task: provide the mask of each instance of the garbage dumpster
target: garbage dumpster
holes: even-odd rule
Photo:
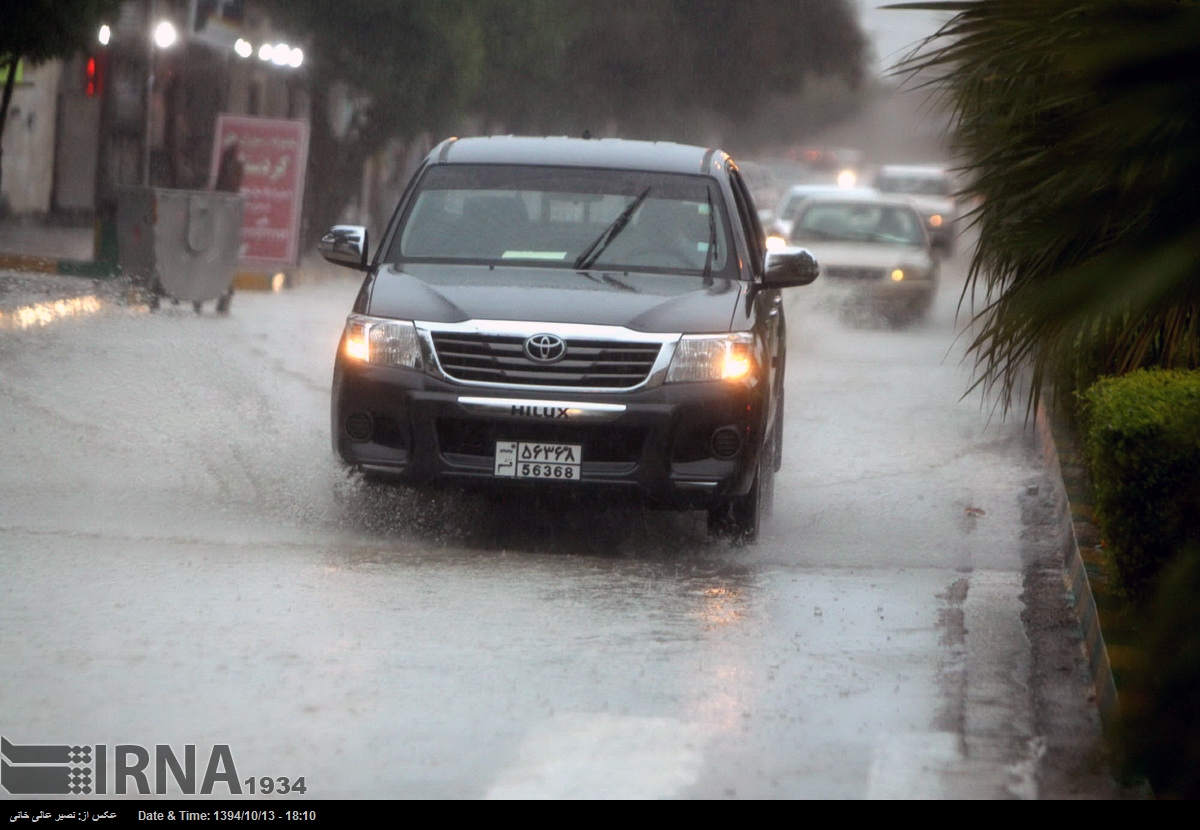
[[[243,219],[244,204],[241,195],[221,192],[155,188],[123,188],[118,193],[117,235],[119,264],[123,273],[130,274],[150,292],[150,306],[156,309],[161,298],[192,303],[198,313],[206,301],[215,300],[217,312],[225,313],[229,308],[237,266]]]

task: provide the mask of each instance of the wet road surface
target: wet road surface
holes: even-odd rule
[[[13,743],[196,745],[202,760],[212,745],[229,744],[240,778],[305,776],[308,798],[1020,798],[1061,796],[1043,787],[1046,736],[1031,687],[1032,660],[1023,593],[1029,555],[1028,504],[1048,487],[1033,433],[969,397],[952,318],[966,260],[951,261],[933,317],[909,329],[845,325],[822,307],[822,291],[790,291],[785,467],[778,477],[775,513],[757,547],[741,548],[707,540],[703,515],[646,511],[631,505],[536,504],[464,494],[428,495],[365,487],[338,471],[329,448],[328,402],[333,350],[357,286],[354,277],[318,280],[278,295],[239,293],[228,318],[169,306],[154,315],[120,307],[46,328],[0,332],[0,558],[5,576],[0,589],[0,731]],[[1079,665],[1076,716],[1088,742],[1096,722]]]

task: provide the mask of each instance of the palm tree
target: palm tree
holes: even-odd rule
[[[975,324],[969,350],[977,368],[972,386],[995,394],[1004,411],[1024,398],[1027,415],[1054,381],[1079,390],[1096,377],[1148,366],[1196,368],[1200,352],[1200,73],[1200,3],[1195,0],[967,0],[896,5],[954,13],[946,25],[899,66],[910,82],[932,90],[952,112],[952,140],[966,184],[964,195],[977,200],[970,218],[980,237],[959,308],[969,308]]]

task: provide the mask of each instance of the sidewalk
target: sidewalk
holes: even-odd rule
[[[6,322],[11,323],[11,314],[19,309],[80,297],[96,295],[119,302],[127,300],[130,292],[128,280],[121,277],[115,264],[95,261],[96,229],[89,219],[70,219],[10,216],[0,219],[0,328]],[[344,277],[337,269],[310,253],[294,269],[288,269],[286,277],[257,270],[237,270],[233,283],[236,291],[275,291],[333,273]]]
[[[90,225],[34,221],[10,218],[0,219],[0,330],[46,325],[53,320],[98,311],[105,306],[145,304],[147,297],[145,291],[136,287],[128,276],[121,275],[116,266],[92,261],[94,231]],[[332,280],[362,279],[355,272],[328,263],[312,250],[285,276],[239,270],[234,276],[234,291],[277,292],[303,284]]]
[[[27,271],[39,273],[97,276],[109,276],[111,269],[94,265],[95,228],[89,220],[62,220],[25,217],[6,217],[0,221],[0,271]]]
[[[60,305],[59,313],[105,299],[115,299],[123,295],[123,285],[111,278],[111,268],[93,264],[94,228],[90,222],[13,217],[0,219],[0,325],[22,321],[37,321],[45,317],[56,303]]]

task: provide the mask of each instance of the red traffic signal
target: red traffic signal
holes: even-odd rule
[[[84,63],[84,93],[88,98],[96,97],[102,94],[105,74],[105,62],[103,53],[88,56]]]

